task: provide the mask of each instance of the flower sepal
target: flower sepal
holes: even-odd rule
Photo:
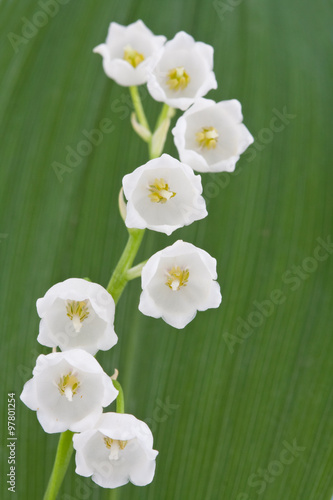
[[[149,129],[142,124],[138,122],[137,117],[135,112],[132,112],[131,117],[131,124],[134,130],[140,138],[144,141],[148,143],[151,139],[152,135]]]

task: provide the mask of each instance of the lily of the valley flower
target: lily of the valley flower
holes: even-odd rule
[[[84,349],[94,355],[99,349],[107,350],[116,344],[118,339],[113,327],[115,308],[114,300],[111,296],[101,285],[77,278],[70,278],[51,287],[47,292],[44,297],[37,300],[37,310],[41,319],[38,340],[41,344],[50,347],[59,347],[63,350],[78,348]]]
[[[187,109],[195,100],[205,95],[209,90],[217,88],[217,84],[213,69],[213,47],[202,42],[195,42],[192,36],[184,32],[179,32],[172,40],[166,43],[164,47],[160,52],[158,61],[151,74],[148,80],[148,89],[151,95],[155,100],[164,102],[170,106],[176,108],[183,110]]]
[[[106,488],[116,488],[130,482],[138,486],[148,485],[153,480],[155,469],[155,459],[158,453],[153,448],[153,437],[151,431],[145,423],[128,414],[104,413],[93,429],[77,434],[73,438],[73,445],[76,452],[76,473],[86,477],[92,476],[92,480],[97,484]]]
[[[218,307],[222,299],[219,284],[215,281],[217,277],[216,268],[216,260],[203,250],[181,240],[155,254],[148,260],[142,270],[142,293],[140,299],[139,309],[143,314],[157,318],[161,317],[165,322],[178,329],[184,328],[195,316],[196,312]]]
[[[164,153],[160,158],[151,160],[123,178],[124,194],[128,201],[126,223],[127,227],[141,229],[146,228],[165,233],[169,235],[175,230],[207,216],[207,212],[204,199],[201,195],[202,191],[201,178],[195,175],[190,167]]]
[[[254,140],[246,126],[242,123],[243,119],[240,102],[234,99],[216,103],[215,101],[201,98],[178,119],[175,127],[172,131],[177,149],[181,160],[189,165],[195,170],[201,172],[219,172],[224,171],[233,172],[240,156]]]
[[[20,397],[24,404],[37,412],[37,417],[44,430],[48,433],[62,432],[69,430],[76,432],[80,432],[92,427],[102,415],[102,408],[107,406],[116,399],[118,392],[114,387],[110,378],[105,373],[94,357],[85,351],[78,349],[68,351],[41,355],[37,359],[36,365],[33,371],[33,378],[26,382]]]
[[[140,19],[138,21],[127,26],[123,26],[115,22],[111,22],[105,44],[101,44],[94,48],[94,52],[102,55],[103,59],[103,68],[108,77],[115,80],[119,85],[126,86],[130,86],[141,85],[147,81],[148,74],[155,63],[155,59],[158,52],[167,39],[163,36],[155,36],[145,25]]]

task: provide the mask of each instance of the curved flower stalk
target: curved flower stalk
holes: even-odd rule
[[[33,371],[33,378],[26,383],[20,397],[23,402],[31,409],[37,412],[37,418],[46,433],[55,433],[67,431],[80,432],[92,427],[102,414],[102,408],[107,406],[116,399],[118,393],[111,380],[104,372],[102,368],[92,355],[80,349],[76,349],[60,353],[53,353],[46,355],[40,355],[37,359],[36,365]]]
[[[240,102],[236,99],[218,102],[202,98],[195,102],[178,120],[172,132],[174,136],[174,141],[179,153],[180,159],[189,165],[195,170],[201,172],[219,172],[224,171],[233,172],[240,156],[254,140],[247,128],[242,122],[243,118]]]
[[[203,311],[209,308],[217,308],[220,304],[222,299],[219,284],[215,281],[217,277],[216,268],[216,260],[203,250],[179,239],[176,243],[154,254],[146,263],[142,270],[142,291],[140,299],[139,309],[143,314],[157,318],[162,318],[165,322],[178,329],[184,328],[196,315],[196,311]]]
[[[87,477],[92,476],[92,480],[97,484],[105,488],[116,488],[130,482],[138,486],[145,486],[153,480],[155,469],[155,460],[158,452],[153,449],[153,437],[148,425],[129,414],[104,413],[92,429],[73,436],[73,445],[76,452],[76,473]]]
[[[202,42],[197,42],[188,34],[182,31],[177,33],[173,40],[167,42],[159,54],[159,58],[157,63],[149,77],[147,85],[149,92],[154,99],[165,103],[172,107],[185,110],[199,98],[205,95],[209,90],[218,88],[213,68],[213,47]]]
[[[103,59],[103,67],[107,76],[114,80],[121,86],[133,86],[140,85],[146,82],[149,74],[154,66],[156,57],[159,50],[167,39],[163,36],[155,36],[145,25],[140,19],[138,21],[127,26],[123,26],[115,22],[110,24],[106,42],[95,47],[93,51],[102,55]]]
[[[202,187],[200,176],[196,176],[191,168],[168,155],[164,154],[159,158],[151,160],[123,178],[124,193],[128,201],[125,223],[128,228],[149,229],[165,233],[169,235],[174,231],[179,228],[208,216],[204,199],[201,195]]]
[[[115,304],[113,298],[101,285],[77,278],[70,278],[51,287],[46,293],[44,297],[37,300],[37,310],[41,319],[38,340],[41,344],[50,347],[59,347],[63,351],[75,348],[81,348],[94,355],[99,350],[108,350],[116,344],[118,339],[113,326],[115,310]]]

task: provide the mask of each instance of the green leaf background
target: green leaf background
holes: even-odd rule
[[[125,393],[127,411],[148,422],[154,432],[155,448],[159,450],[155,480],[144,489],[128,485],[119,490],[119,499],[330,500],[333,488],[332,295],[332,251],[320,250],[324,260],[313,258],[320,237],[326,242],[332,233],[332,73],[332,2],[249,0],[204,2],[186,0],[152,1],[68,0],[35,32],[22,31],[28,20],[43,24],[40,2],[3,0],[0,4],[1,42],[1,92],[0,247],[1,269],[1,444],[1,498],[41,499],[53,464],[58,435],[45,435],[34,414],[18,401],[24,382],[30,378],[37,354],[48,351],[36,342],[39,324],[34,302],[54,283],[73,276],[87,276],[105,286],[126,241],[126,233],[116,207],[122,176],[147,161],[146,145],[130,129],[128,91],[104,76],[100,56],[92,54],[92,48],[104,41],[111,20],[126,25],[140,18],[155,32],[172,38],[180,29],[215,47],[215,71],[220,87],[208,95],[215,100],[238,98],[243,105],[244,121],[257,141],[241,159],[233,175],[202,176],[210,217],[168,236],[147,232],[137,262],[180,238],[191,242],[216,256],[223,299],[220,309],[203,312],[181,332],[158,320],[142,316],[137,309],[140,290],[139,279],[129,284],[116,309],[117,347],[97,357],[109,374],[117,366]],[[83,131],[98,128],[103,118],[112,120],[113,130],[59,182],[52,165],[55,161],[66,164],[66,146],[76,149],[84,138]],[[7,492],[7,395],[15,391],[17,400],[16,495]],[[60,500],[111,498],[109,492],[96,487],[91,480],[75,476],[73,459],[59,496]],[[280,289],[280,304],[266,305],[267,315],[252,313]],[[145,92],[143,101],[151,122],[160,109]],[[303,448],[288,463],[282,458],[286,443]],[[257,322],[242,338],[237,330],[239,320]],[[30,35],[12,47],[9,34]],[[165,151],[178,156],[170,137]],[[284,112],[288,114],[284,122],[273,117]]]

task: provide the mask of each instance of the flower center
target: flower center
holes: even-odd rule
[[[176,195],[176,193],[170,190],[168,185],[165,180],[162,178],[160,179],[155,179],[153,184],[149,185],[148,191],[149,190],[150,192],[149,197],[152,202],[157,203],[166,203],[168,200]]]
[[[77,392],[78,389],[80,385],[78,378],[70,372],[69,373],[61,378],[58,384],[58,387],[61,395],[65,395],[67,399],[67,400],[71,402],[73,397]]]
[[[190,77],[186,72],[184,68],[185,67],[177,67],[173,69],[171,69],[168,73],[168,78],[167,83],[170,89],[173,90],[184,90],[188,85],[190,81]]]
[[[196,140],[200,147],[209,149],[213,149],[216,147],[219,135],[215,127],[203,127],[200,131],[196,133]]]
[[[74,328],[77,333],[81,330],[83,321],[89,316],[88,300],[80,301],[68,300],[66,306],[67,315],[73,323]]]
[[[140,53],[132,48],[131,45],[128,45],[124,47],[124,55],[123,59],[133,66],[135,68],[145,59],[143,54]]]
[[[169,271],[167,271],[167,281],[164,283],[173,291],[177,291],[186,286],[189,278],[189,270],[187,269],[183,269],[183,270],[178,266],[174,267]]]
[[[118,460],[120,451],[124,449],[127,445],[127,441],[120,440],[116,440],[106,436],[105,435],[104,440],[106,447],[110,450],[109,459],[112,460]]]

